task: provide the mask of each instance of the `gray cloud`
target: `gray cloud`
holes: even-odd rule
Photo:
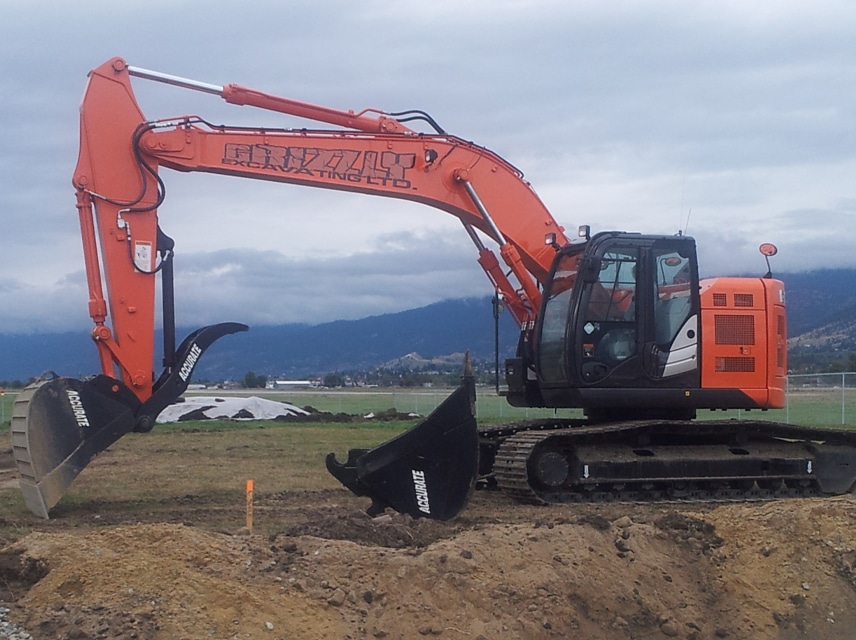
[[[177,281],[178,321],[184,324],[199,324],[210,320],[212,311],[229,316],[220,318],[260,324],[295,322],[315,323],[331,319],[354,319],[370,315],[403,310],[449,298],[490,295],[491,288],[475,261],[475,253],[454,239],[440,235],[418,237],[412,234],[401,233],[382,239],[377,250],[344,257],[322,258],[296,260],[274,251],[262,252],[250,249],[226,250],[188,256],[180,260],[181,273]]]
[[[236,321],[254,325],[297,323],[315,324],[333,319],[351,319],[404,310],[450,298],[491,295],[492,288],[476,262],[476,253],[458,234],[398,232],[381,236],[369,250],[353,255],[296,259],[278,251],[242,248],[190,253],[178,252],[176,256],[176,320],[180,326],[198,326],[221,321]],[[44,331],[85,330],[91,324],[86,314],[88,296],[84,272],[77,271],[54,283],[35,286],[13,281],[0,282],[0,294],[4,302],[0,320],[0,333],[26,333]]]
[[[270,92],[340,108],[426,109],[449,131],[493,149],[521,168],[560,223],[668,234],[684,228],[698,238],[705,274],[763,271],[757,245],[771,240],[780,246],[779,271],[856,265],[856,256],[845,243],[854,218],[856,156],[856,48],[852,36],[856,7],[846,2],[785,3],[575,2],[545,0],[453,3],[261,1],[243,7],[225,1],[55,2],[48,12],[34,3],[12,0],[0,7],[0,119],[0,250],[1,332],[85,324],[86,295],[71,178],[77,154],[77,110],[87,70],[118,54],[133,64],[217,84],[236,82]],[[169,196],[160,213],[163,226],[178,242],[179,319],[194,324],[248,316],[248,322],[321,321],[408,308],[450,296],[490,293],[466,239],[453,217],[408,203],[218,177],[165,175]],[[139,82],[134,86],[145,113],[156,118],[197,112],[213,122],[304,127],[305,121],[227,105],[215,97]]]

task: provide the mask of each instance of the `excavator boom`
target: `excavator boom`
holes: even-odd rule
[[[212,173],[405,199],[433,206],[459,218],[476,247],[479,263],[519,325],[531,324],[540,302],[540,285],[547,275],[556,247],[567,242],[562,230],[518,171],[493,152],[443,132],[427,114],[414,111],[393,116],[373,109],[342,111],[264,93],[234,84],[218,86],[130,66],[116,57],[90,72],[80,111],[80,150],[73,177],[84,252],[93,340],[99,355],[101,373],[87,380],[58,377],[40,381],[22,394],[13,419],[15,450],[27,506],[44,518],[88,462],[125,433],[150,431],[161,410],[181,397],[204,350],[223,336],[247,330],[246,324],[227,322],[200,328],[176,347],[173,290],[173,241],[161,228],[157,211],[166,194],[161,169]],[[331,458],[327,465],[347,486],[371,496],[374,504],[393,506],[417,516],[448,518],[458,513],[476,479],[477,448],[472,377],[465,372],[461,390],[406,436],[364,456],[351,455],[343,466]],[[217,95],[232,104],[251,106],[334,126],[325,130],[213,126],[196,115],[148,120],[137,103],[131,83],[132,76]],[[157,279],[162,284],[163,370],[157,375],[154,364]],[[421,134],[402,122],[423,119],[434,131]],[[430,513],[412,498],[432,496]],[[484,242],[498,244],[499,258]],[[410,486],[404,494],[389,487]]]

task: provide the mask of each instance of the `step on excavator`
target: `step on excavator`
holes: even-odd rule
[[[475,246],[480,264],[498,297],[520,328],[517,354],[505,363],[508,403],[517,407],[583,408],[585,417],[478,426],[474,416],[475,393],[471,369],[465,365],[461,386],[431,414],[409,430],[371,450],[352,449],[343,463],[332,452],[325,461],[330,472],[355,494],[370,499],[369,514],[391,508],[411,516],[447,520],[459,514],[475,486],[495,487],[529,503],[625,500],[748,500],[851,492],[856,481],[856,437],[845,429],[819,429],[760,420],[696,420],[697,410],[763,410],[784,407],[786,378],[786,313],[784,285],[769,273],[773,245],[760,246],[768,265],[766,276],[701,278],[692,237],[581,230],[569,239],[519,170],[491,151],[447,133],[425,112],[342,111],[268,94],[234,84],[219,86],[139,68],[115,57],[90,72],[80,110],[80,150],[73,180],[82,237],[94,341],[102,372],[84,379],[48,375],[22,391],[13,407],[12,440],[25,502],[34,514],[46,518],[84,466],[126,433],[151,431],[158,413],[182,396],[203,353],[217,340],[248,328],[233,321],[202,327],[176,345],[173,261],[175,243],[161,228],[157,211],[166,196],[162,170],[213,173],[417,201],[457,217]],[[321,128],[277,128],[215,125],[194,114],[153,120],[143,116],[132,89],[132,77],[219,96],[226,101],[310,120]],[[156,285],[160,281],[164,364],[159,374],[154,369]]]

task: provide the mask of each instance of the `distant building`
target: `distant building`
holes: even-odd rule
[[[303,380],[268,380],[266,384],[266,389],[271,390],[289,390],[318,387],[317,381]]]

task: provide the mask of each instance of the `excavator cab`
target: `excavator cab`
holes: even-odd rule
[[[699,280],[695,240],[687,236],[658,236],[609,231],[558,250],[544,292],[536,324],[522,332],[516,357],[506,362],[508,400],[512,405],[584,409],[588,418],[595,421],[639,419],[689,420],[695,417],[697,409],[763,409],[784,407],[786,327],[783,284],[772,278],[718,278]]]
[[[558,251],[544,292],[539,319],[530,335],[522,340],[518,356],[506,364],[510,403],[524,406],[585,407],[589,413],[608,412],[614,416],[624,410],[639,411],[641,403],[653,410],[662,389],[662,401],[701,386],[699,359],[699,283],[695,242],[688,236],[653,236],[614,232],[598,234],[584,243],[571,244]],[[673,402],[661,402],[672,414],[675,410]]]

